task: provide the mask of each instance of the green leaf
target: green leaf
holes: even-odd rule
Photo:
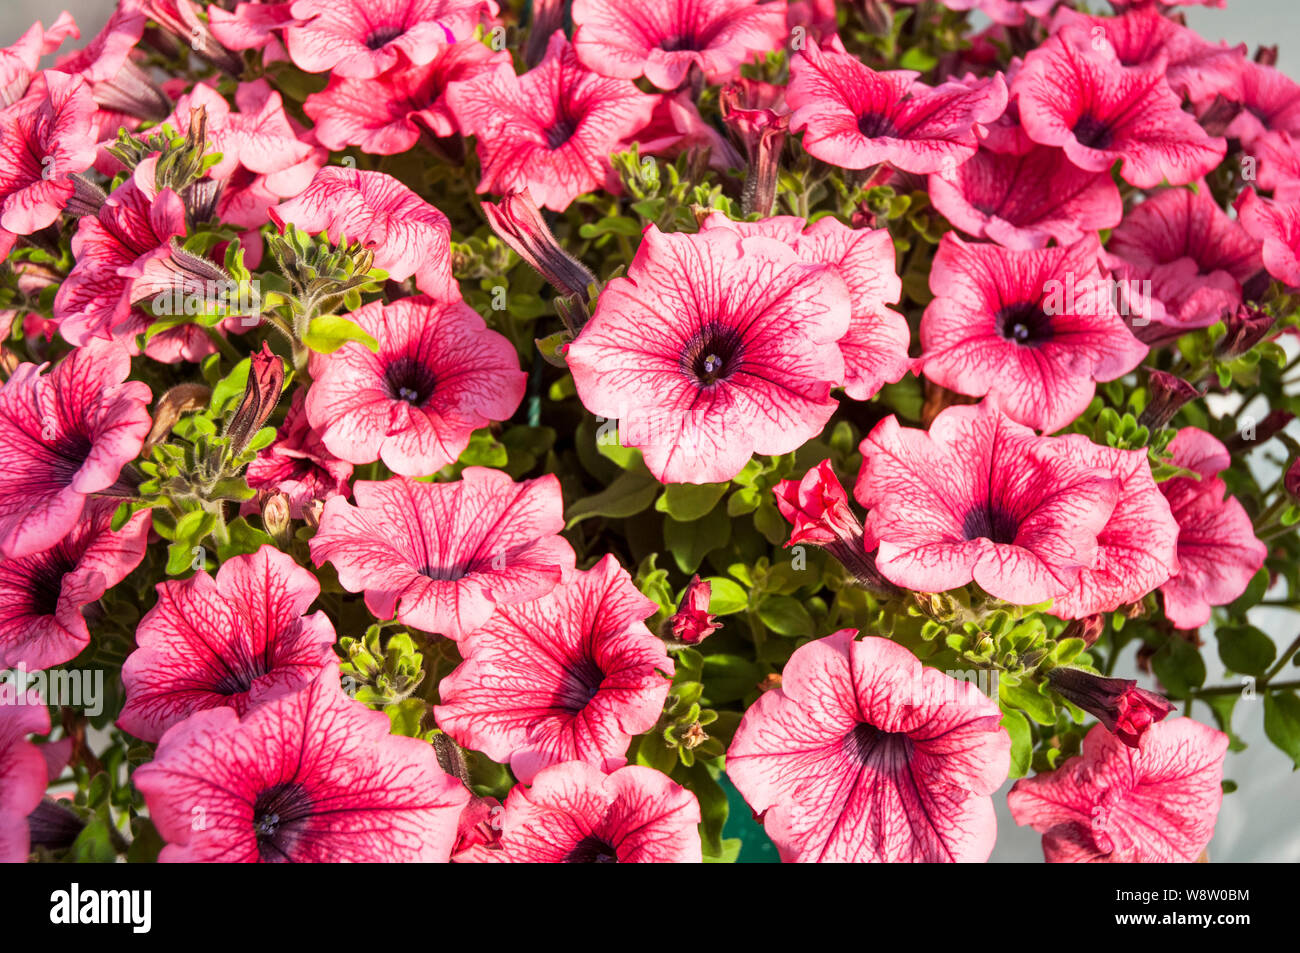
[[[158,855],[164,845],[164,842],[150,819],[138,816],[131,819],[133,838],[127,852],[126,859],[128,863],[156,863]]]
[[[714,510],[703,518],[689,522],[682,522],[667,516],[664,522],[664,542],[682,573],[694,574],[710,551],[726,545],[730,541],[731,521],[722,510]]]
[[[743,841],[739,838],[726,838],[721,841],[721,852],[717,855],[707,855],[702,858],[705,863],[735,863],[739,855]]]
[[[71,846],[68,860],[78,863],[112,863],[116,861],[117,854],[112,842],[108,825],[102,818],[96,817],[91,819],[78,835]]]
[[[759,618],[768,629],[781,636],[810,636],[814,634],[814,623],[811,616],[800,601],[790,596],[768,596],[761,601],[758,610]]]
[[[303,343],[309,348],[317,353],[328,354],[333,353],[350,341],[357,341],[363,344],[371,351],[377,353],[379,348],[378,341],[359,325],[347,318],[336,315],[324,315],[313,319],[303,338]]]
[[[709,513],[726,492],[731,484],[669,484],[656,502],[655,510],[668,514],[677,520],[688,522],[699,519]]]
[[[933,68],[938,62],[934,56],[917,47],[906,51],[899,60],[899,68],[909,70],[914,70],[924,73]]]
[[[1022,682],[1015,684],[1008,678],[1000,678],[999,683],[999,693],[1004,709],[1008,707],[1018,709],[1039,724],[1054,725],[1056,721],[1055,707],[1051,700],[1043,693],[1041,685],[1030,682]]]
[[[428,704],[423,699],[412,697],[397,703],[389,705],[384,708],[384,713],[389,717],[393,734],[416,738],[421,737],[423,719],[428,708]]]
[[[638,743],[634,760],[636,764],[658,770],[666,774],[672,771],[678,760],[676,749],[666,744],[660,730],[654,730],[642,736]]]
[[[1009,777],[1013,779],[1023,777],[1029,772],[1032,760],[1033,746],[1032,732],[1028,721],[1022,711],[1011,709],[1005,709],[1001,724],[1011,738],[1011,760]]]
[[[723,852],[722,831],[728,817],[729,809],[726,794],[719,783],[715,780],[702,762],[697,762],[687,770],[686,786],[695,794],[700,806],[701,816],[700,830],[704,857],[722,858]]]
[[[720,705],[743,698],[746,694],[755,690],[762,677],[762,670],[751,660],[740,655],[718,654],[705,657],[703,673],[704,694],[710,705]]]
[[[1164,645],[1160,647],[1151,659],[1152,668],[1163,686],[1175,697],[1185,698],[1204,683],[1206,672],[1204,662],[1196,648],[1178,636],[1169,636]]]
[[[1264,700],[1264,726],[1267,737],[1293,761],[1295,768],[1300,769],[1300,699],[1294,691],[1268,693]]]
[[[571,527],[591,516],[603,516],[613,518],[625,518],[641,512],[652,504],[660,489],[660,484],[645,469],[624,472],[602,491],[594,495],[581,498],[573,503],[566,514],[567,526]]]
[[[705,579],[711,587],[711,595],[709,607],[709,612],[716,615],[730,615],[744,610],[748,604],[748,596],[743,587],[728,578],[717,576],[712,576]]]
[[[1263,675],[1276,657],[1276,646],[1266,634],[1254,626],[1243,625],[1239,626],[1220,626],[1216,631],[1219,655],[1225,666],[1233,672],[1248,675]]]

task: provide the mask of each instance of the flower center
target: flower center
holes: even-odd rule
[[[709,324],[688,341],[683,351],[680,363],[681,370],[688,378],[707,386],[727,379],[741,366],[744,348],[740,335],[734,328]]]
[[[582,839],[565,858],[566,863],[618,863],[617,851],[607,842],[593,834]]]
[[[312,804],[303,786],[293,782],[284,782],[266,789],[257,796],[253,808],[253,826],[260,857],[265,862],[287,861],[292,859],[289,853],[301,833],[301,825],[311,817]]]
[[[859,117],[857,125],[860,133],[865,137],[871,139],[885,137],[896,137],[898,131],[889,116],[883,113],[868,113]]]
[[[605,677],[604,673],[592,658],[584,656],[566,669],[555,697],[553,706],[574,715],[583,710],[597,694]]]
[[[572,138],[578,127],[579,121],[567,116],[560,116],[551,126],[546,129],[547,146],[552,149],[558,149]]]
[[[1083,145],[1091,148],[1103,150],[1109,147],[1113,139],[1113,134],[1108,122],[1086,114],[1078,119],[1072,130],[1077,140]]]
[[[387,366],[384,375],[384,381],[390,399],[405,401],[415,406],[420,406],[427,402],[435,390],[435,379],[433,373],[425,364],[408,357],[403,357],[395,360]]]
[[[1044,343],[1052,339],[1054,332],[1052,317],[1045,312],[1039,303],[1023,302],[1005,306],[997,313],[995,320],[995,330],[1005,339],[1020,344],[1030,346]]]
[[[845,750],[849,758],[859,764],[867,765],[875,761],[879,763],[881,757],[889,754],[889,748],[899,742],[906,744],[906,734],[887,732],[865,722],[860,722],[844,739]]]
[[[403,34],[405,30],[399,26],[385,26],[376,29],[367,36],[364,42],[368,49],[375,51],[380,49]]]
[[[1018,535],[1018,522],[1016,518],[999,507],[990,504],[974,507],[968,511],[963,520],[962,532],[966,540],[985,538],[999,544],[1014,544]]]
[[[658,48],[662,51],[666,52],[689,51],[697,50],[698,46],[696,39],[692,36],[675,34],[665,37],[659,41]]]

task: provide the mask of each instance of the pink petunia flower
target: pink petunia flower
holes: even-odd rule
[[[976,10],[984,14],[996,24],[1007,26],[1022,26],[1030,17],[1042,19],[1047,17],[1061,0],[941,0],[942,6],[954,11],[965,11]],[[914,5],[921,0],[899,0],[899,2]]]
[[[1164,189],[1146,199],[1129,212],[1107,243],[1107,254],[1122,288],[1131,289],[1148,280],[1151,284],[1150,320],[1179,332],[1213,324],[1242,304],[1242,284],[1261,268],[1259,243],[1222,211],[1202,180],[1196,189]]]
[[[342,585],[350,592],[364,591],[367,608],[379,619],[392,619],[458,640],[484,624],[499,607],[535,599],[547,593],[574,568],[574,553],[568,542],[558,535],[564,524],[559,481],[551,475],[515,484],[504,472],[467,466],[459,482],[431,484],[396,478],[381,482],[358,481],[354,486],[356,507],[337,496],[326,503],[318,531],[309,543],[314,563],[333,562]]]
[[[496,16],[497,4],[492,0],[294,0],[289,9],[291,20],[283,30],[289,56],[297,67],[309,73],[331,72],[338,76],[357,79],[371,79],[395,67],[428,64],[445,45],[470,37],[484,16]]]
[[[911,333],[903,316],[886,305],[899,302],[902,281],[897,275],[893,242],[887,229],[850,228],[830,215],[805,228],[803,219],[780,215],[757,222],[734,222],[718,211],[703,221],[702,231],[724,227],[744,237],[766,237],[785,243],[804,263],[828,266],[843,280],[849,292],[851,311],[848,331],[837,341],[845,364],[844,390],[855,400],[869,400],[885,384],[899,381],[912,368],[912,361],[908,354]]]
[[[741,64],[755,55],[779,49],[787,36],[785,1],[719,0],[703,4],[690,0],[655,0],[639,4],[633,9],[614,0],[575,0],[572,11],[575,49],[584,66],[604,76],[630,80],[643,76],[660,89],[673,90],[682,85],[693,67],[698,67],[707,83],[723,83],[735,77]]]
[[[323,671],[333,671],[335,630],[323,612],[303,615],[321,591],[314,574],[296,565],[290,556],[264,544],[255,554],[233,556],[222,564],[215,579],[204,570],[183,581],[167,580],[158,584],[158,600],[141,621],[136,631],[136,648],[121,667],[126,701],[116,725],[138,738],[155,743],[171,727],[198,711],[229,706],[241,715],[257,705],[300,689]]]
[[[630,738],[652,728],[660,716],[674,670],[663,643],[642,622],[657,611],[657,605],[643,595],[611,554],[534,601],[499,608],[494,617],[459,643],[464,662],[439,684],[441,704],[435,708],[436,723],[460,744],[508,765],[520,782],[529,783],[544,767],[566,761],[580,760],[608,772],[624,766]]]
[[[1153,478],[1146,450],[1121,450],[1094,444],[1081,434],[1064,436],[1059,444],[1067,456],[1074,457],[1081,465],[1107,470],[1118,480],[1118,500],[1108,521],[1097,537],[1098,557],[1095,566],[1082,570],[1073,588],[1054,599],[1051,613],[1065,619],[1080,619],[1099,613],[1114,611],[1125,605],[1139,601],[1179,571],[1177,544],[1179,529],[1167,502]]]
[[[0,706],[0,863],[26,863],[30,850],[30,834],[27,818],[40,804],[48,782],[46,761],[37,746],[26,739],[28,734],[47,734],[50,730],[49,710],[42,704],[13,704],[6,698]]]
[[[89,643],[91,637],[81,610],[124,579],[143,559],[150,522],[148,510],[136,513],[119,532],[109,528],[118,500],[92,499],[69,534],[42,552],[0,561],[0,669],[22,666],[29,670],[45,669],[74,659]]]
[[[884,638],[868,637],[855,641],[856,631],[847,629],[798,647],[785,666],[780,687],[763,693],[744,715],[727,754],[727,773],[788,862],[982,862],[989,857],[997,832],[991,795],[1007,777],[1011,740],[1000,726],[1001,710],[974,685],[922,666],[909,650]]]
[[[423,130],[436,137],[448,137],[459,131],[445,94],[452,83],[468,81],[511,64],[507,51],[493,51],[480,42],[468,40],[441,47],[433,60],[424,65],[394,70],[374,79],[363,80],[334,76],[325,90],[308,96],[303,109],[315,122],[315,135],[327,148],[339,150],[353,144],[368,154],[386,155],[401,153],[415,146]]]
[[[75,192],[71,175],[86,171],[95,160],[95,142],[90,130],[96,107],[89,87],[82,79],[48,69],[37,76],[26,95],[0,112],[0,247],[12,246],[14,235],[28,235],[54,223]]]
[[[507,420],[519,406],[526,388],[526,374],[519,369],[518,356],[507,338],[488,328],[480,315],[461,300],[441,301],[415,295],[386,304],[377,300],[348,315],[380,343],[376,354],[359,342],[349,342],[332,354],[314,357],[312,373],[315,379],[304,403],[308,419],[332,454],[351,463],[362,464],[381,459],[392,471],[405,476],[427,476],[454,462],[467,447],[472,432],[494,420]]]
[[[1068,760],[1053,772],[1018,780],[1007,797],[1015,823],[1043,832],[1043,850],[1047,862],[1171,863],[1195,861],[1210,842],[1222,797],[1221,781],[1228,736],[1186,717],[1151,725],[1135,749],[1098,724],[1085,737],[1081,755]]]
[[[987,239],[1012,249],[1044,248],[1054,238],[1057,244],[1070,245],[1099,230],[1119,225],[1124,212],[1118,188],[1107,173],[1081,170],[1059,149],[1034,145],[1024,154],[1002,154],[983,148],[949,175],[942,172],[930,175],[927,188],[935,208],[955,226],[973,237]]]
[[[1093,17],[1068,8],[1059,10],[1052,21],[1052,29],[1081,50],[1092,50],[1111,57],[1123,67],[1143,69],[1163,65],[1167,82],[1175,92],[1197,104],[1206,103],[1236,87],[1246,52],[1244,44],[1231,48],[1225,43],[1211,43],[1189,28],[1162,14],[1154,5],[1133,9],[1119,16]]]
[[[518,77],[508,68],[493,69],[449,88],[446,99],[461,133],[477,136],[482,175],[477,191],[504,195],[528,189],[539,205],[562,212],[580,194],[615,182],[608,156],[648,123],[659,97],[643,94],[629,81],[600,76],[582,66],[561,30],[551,37],[545,57],[535,68]]]
[[[1105,172],[1118,160],[1122,160],[1121,175],[1127,183],[1143,188],[1155,187],[1165,180],[1174,185],[1188,184],[1217,166],[1226,154],[1226,140],[1208,136],[1192,115],[1182,110],[1180,97],[1169,88],[1161,61],[1149,67],[1117,69],[1113,58],[1103,53],[1081,48],[1068,40],[1068,28],[1028,54],[1011,87],[1025,132],[1037,143],[1063,148],[1071,161],[1084,170]]]
[[[470,791],[439,767],[434,747],[421,740],[389,734],[389,718],[347,697],[339,684],[338,668],[332,665],[307,686],[294,693],[261,704],[241,716],[230,706],[197,712],[165,732],[153,761],[136,769],[131,780],[144,796],[152,819],[166,844],[158,860],[165,862],[446,862],[456,839],[458,817],[470,798]]]
[[[1300,133],[1294,134],[1281,131],[1265,133],[1256,140],[1253,148],[1258,154],[1258,180],[1257,185],[1260,190],[1272,192],[1275,200],[1282,203],[1300,203]]]
[[[146,407],[152,395],[146,383],[126,380],[131,367],[127,353],[115,345],[97,345],[74,350],[46,374],[43,366],[20,363],[0,390],[0,450],[6,462],[0,470],[0,556],[9,560],[50,549],[71,532],[81,518],[88,496],[112,489],[125,465],[138,455],[152,423]]]
[[[1049,433],[1063,428],[1086,409],[1095,392],[1095,381],[1111,381],[1134,369],[1147,354],[1147,347],[1137,340],[1116,311],[1099,266],[1100,243],[1092,236],[1072,246],[1016,251],[989,244],[967,244],[950,232],[943,236],[931,270],[930,286],[936,297],[925,310],[920,328],[923,355],[919,363],[926,377],[951,390],[973,396],[989,395],[1012,420]]]
[[[1178,526],[1178,573],[1161,586],[1166,616],[1175,626],[1185,629],[1197,629],[1209,620],[1212,606],[1228,604],[1242,594],[1267,557],[1267,546],[1255,537],[1252,522],[1241,503],[1234,497],[1225,497],[1226,485],[1217,475],[1232,464],[1227,448],[1211,435],[1193,427],[1182,428],[1169,447],[1175,465],[1194,471],[1200,478],[1176,477],[1159,484]]]
[[[318,171],[305,190],[295,198],[271,210],[270,216],[277,224],[290,223],[312,234],[326,233],[331,240],[361,241],[374,251],[374,267],[383,269],[393,281],[404,281],[414,274],[416,286],[427,294],[444,300],[453,284],[450,261],[450,223],[445,215],[397,180],[384,173],[328,166]]]
[[[102,29],[84,46],[60,57],[55,68],[67,74],[79,76],[90,85],[98,109],[93,118],[93,137],[103,145],[116,138],[119,128],[135,129],[144,119],[158,120],[166,116],[170,107],[169,100],[142,65],[145,56],[136,49],[147,26],[147,16],[140,2],[118,3]],[[96,164],[99,171],[111,174],[110,169],[116,169],[118,162],[102,152]]]
[[[1262,243],[1261,255],[1264,265],[1271,276],[1291,287],[1300,287],[1300,196],[1289,202],[1280,202],[1263,199],[1251,188],[1247,188],[1235,202],[1241,226],[1247,234]]]
[[[829,267],[805,264],[788,245],[763,237],[741,237],[728,227],[694,234],[665,234],[650,226],[626,275],[609,282],[599,297],[594,314],[566,353],[579,397],[590,412],[620,421],[620,441],[642,449],[648,469],[662,482],[724,482],[740,471],[754,452],[779,454],[793,451],[820,432],[837,404],[828,392],[844,378],[844,362],[837,344],[849,328],[851,299],[844,282]]]
[[[626,766],[607,774],[588,764],[575,761],[550,766],[537,773],[530,786],[516,785],[493,820],[501,835],[495,845],[478,844],[453,856],[460,863],[702,863],[699,804],[693,794],[658,771],[642,766]]]
[[[249,486],[263,495],[272,492],[282,492],[289,498],[291,519],[302,519],[313,502],[324,502],[335,496],[347,496],[354,466],[330,452],[321,439],[319,432],[310,426],[304,408],[303,390],[296,389],[274,444],[260,452],[247,468],[245,478]],[[260,508],[253,500],[243,506],[243,512],[253,512]]]
[[[41,58],[54,52],[68,37],[79,38],[80,33],[71,15],[65,11],[60,14],[48,31],[38,20],[11,46],[0,50],[0,109],[6,108],[22,98],[38,72]]]
[[[1110,471],[1080,464],[1058,439],[1038,437],[985,402],[978,406],[951,406],[937,415],[928,432],[900,427],[894,415],[882,420],[862,442],[863,465],[854,495],[869,511],[866,527],[867,548],[878,548],[876,566],[894,584],[917,591],[938,592],[977,582],[988,594],[1018,605],[1034,605],[1072,589],[1081,571],[1096,566],[1099,535],[1115,508],[1119,482]]]
[[[842,49],[822,49],[812,42],[791,61],[791,81],[785,97],[792,111],[790,126],[792,132],[803,131],[803,147],[814,157],[846,169],[864,169],[886,161],[906,172],[926,174],[954,168],[975,154],[981,124],[993,123],[1007,107],[1007,87],[1001,73],[988,80],[965,82],[949,81],[933,89],[917,81],[918,72],[905,70],[876,72]]]
[[[691,645],[698,644],[721,627],[715,616],[709,612],[712,590],[711,584],[697,575],[692,577],[684,591],[677,609],[667,621],[667,627],[673,639],[682,644]]]
[[[1270,131],[1281,131],[1300,136],[1300,85],[1275,67],[1243,58],[1237,65],[1236,81],[1232,89],[1224,92],[1225,98],[1242,104],[1243,108],[1225,130],[1225,136],[1240,140],[1248,155],[1262,135]]]

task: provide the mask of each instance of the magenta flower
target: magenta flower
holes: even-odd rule
[[[245,478],[249,486],[263,495],[273,492],[282,492],[288,497],[292,519],[302,519],[315,501],[324,502],[335,496],[347,496],[353,466],[330,452],[321,439],[319,432],[309,425],[304,408],[303,390],[295,390],[291,404],[277,435],[276,442],[260,452],[247,468]],[[260,509],[259,504],[250,501],[244,505],[246,513]]]
[[[1242,104],[1243,108],[1224,131],[1227,137],[1238,139],[1247,150],[1253,149],[1259,138],[1269,131],[1281,131],[1300,136],[1300,85],[1273,66],[1262,64],[1243,58],[1238,62],[1236,81],[1232,89],[1223,93],[1227,99]]]
[[[1196,861],[1211,839],[1222,796],[1221,781],[1228,736],[1185,717],[1151,725],[1135,749],[1097,724],[1084,739],[1082,754],[1068,760],[1053,772],[1017,781],[1007,798],[1015,822],[1043,833],[1043,849],[1047,862],[1171,863]]]
[[[707,83],[723,83],[735,77],[741,64],[755,55],[779,49],[787,36],[785,1],[719,0],[703,4],[689,0],[659,0],[638,4],[634,12],[613,0],[575,0],[572,11],[575,51],[585,66],[601,75],[630,80],[643,76],[660,89],[673,90],[684,83],[692,67],[698,67]]]
[[[656,725],[668,692],[674,667],[662,642],[642,622],[657,611],[657,604],[643,596],[612,555],[606,555],[593,567],[531,602],[500,607],[494,617],[459,643],[464,662],[439,684],[441,703],[435,710],[436,723],[461,745],[485,753],[496,762],[507,763],[520,782],[529,783],[543,768],[565,761],[581,760],[608,773],[623,766],[630,739]]]
[[[658,98],[640,92],[630,81],[601,76],[582,66],[561,30],[552,35],[545,57],[535,68],[518,77],[508,68],[493,69],[449,88],[446,98],[462,134],[477,136],[482,176],[477,192],[504,195],[528,189],[539,205],[562,212],[579,194],[615,183],[608,156],[648,123]]]
[[[559,481],[551,475],[515,484],[504,472],[477,467],[466,467],[459,482],[432,484],[396,478],[381,482],[358,481],[354,486],[356,507],[337,496],[326,503],[318,531],[309,543],[314,563],[333,562],[343,587],[352,592],[364,591],[367,608],[379,619],[392,619],[458,640],[483,625],[499,607],[535,599],[547,593],[574,568],[574,550],[559,534],[564,525]]]
[[[1007,777],[1011,739],[1000,726],[1001,710],[971,682],[960,682],[933,668],[923,667],[909,650],[884,638],[869,637],[855,641],[856,631],[847,629],[798,647],[786,664],[780,687],[763,693],[743,717],[727,755],[727,773],[788,862],[982,862],[990,855],[997,832],[991,795]]]
[[[71,175],[86,171],[95,159],[95,141],[92,134],[92,118],[96,110],[89,86],[81,79],[48,69],[37,76],[25,96],[3,110],[0,125],[0,243],[12,243],[12,235],[28,235],[54,223],[75,192]]]
[[[929,284],[936,297],[925,310],[920,327],[923,354],[919,362],[926,377],[953,391],[973,396],[989,395],[1011,419],[1046,432],[1060,430],[1086,409],[1094,394],[1096,381],[1111,381],[1134,369],[1148,353],[1117,313],[1098,263],[1102,248],[1093,236],[1072,246],[1016,251],[989,244],[967,244],[950,232],[944,235],[932,266]]]
[[[1141,188],[1152,188],[1165,180],[1174,185],[1188,184],[1217,166],[1226,154],[1226,140],[1208,136],[1191,114],[1182,111],[1180,97],[1169,88],[1161,62],[1146,68],[1117,69],[1112,56],[1082,49],[1058,35],[1028,54],[1012,85],[1012,94],[1018,99],[1021,124],[1030,137],[1041,144],[1062,147],[1073,163],[1086,171],[1106,172],[1118,160],[1122,160],[1121,174],[1125,181]]]
[[[894,415],[882,420],[862,442],[863,464],[854,495],[869,511],[866,527],[867,546],[878,549],[876,563],[881,573],[894,584],[917,591],[938,592],[977,582],[990,595],[1018,605],[1034,605],[1073,589],[1082,570],[1095,567],[1098,537],[1116,506],[1119,482],[1111,472],[1080,464],[1058,439],[1039,437],[986,403],[976,407],[952,406],[938,414],[928,432],[900,427]]]
[[[1107,251],[1122,287],[1135,288],[1136,282],[1150,280],[1153,296],[1149,318],[1158,323],[1181,331],[1213,324],[1242,304],[1242,283],[1261,269],[1260,248],[1240,224],[1229,218],[1216,203],[1204,181],[1195,189],[1164,189],[1146,199],[1129,212],[1107,243]]]
[[[380,343],[376,354],[359,342],[349,342],[331,355],[315,357],[312,370],[315,380],[304,403],[308,419],[332,454],[358,465],[381,459],[396,473],[408,476],[429,476],[456,460],[468,445],[471,433],[491,421],[508,419],[518,407],[526,388],[526,374],[519,369],[517,353],[506,338],[487,327],[482,317],[461,300],[437,301],[423,295],[398,299],[387,305],[377,300],[348,315]]]
[[[933,205],[955,226],[975,238],[983,238],[1017,250],[1046,247],[1052,238],[1060,245],[1070,245],[1099,230],[1119,225],[1123,210],[1118,188],[1108,174],[1080,169],[1060,149],[1035,146],[1023,154],[999,154],[983,147],[951,173],[931,174],[927,184]]]
[[[11,704],[7,698],[0,706],[0,863],[26,863],[30,850],[30,835],[27,818],[40,804],[48,782],[46,761],[38,747],[25,738],[30,734],[47,734],[50,730],[49,710],[42,704]]]
[[[661,772],[642,766],[626,766],[607,774],[588,764],[572,761],[542,769],[529,786],[515,785],[493,822],[501,834],[495,845],[477,844],[453,857],[459,863],[701,863],[702,859],[699,831],[700,808],[694,795]]]
[[[110,525],[118,500],[92,499],[69,534],[41,552],[0,561],[0,670],[21,665],[31,672],[71,661],[88,645],[91,637],[81,611],[127,576],[143,559],[150,523],[148,511],[137,512],[119,532],[112,532]]]
[[[1082,435],[1068,435],[1059,442],[1065,454],[1084,466],[1111,472],[1118,481],[1118,499],[1111,515],[1097,538],[1098,556],[1095,567],[1082,569],[1073,588],[1056,598],[1050,611],[1061,618],[1078,619],[1105,612],[1111,612],[1143,598],[1179,571],[1177,544],[1179,528],[1164,497],[1153,478],[1145,450],[1122,450],[1096,445]]]
[[[348,698],[340,686],[337,668],[332,665],[305,688],[254,707],[242,717],[230,706],[197,712],[165,732],[153,761],[136,769],[131,780],[144,795],[151,817],[166,844],[158,859],[165,862],[446,862],[455,841],[458,817],[471,796],[467,788],[440,769],[434,748],[423,740],[391,735],[388,717]]]
[[[152,423],[146,407],[152,396],[147,384],[126,380],[131,366],[125,350],[109,344],[73,350],[49,373],[34,364],[20,363],[0,390],[0,449],[6,462],[0,473],[0,556],[9,560],[52,548],[75,528],[89,496],[113,488],[124,466],[138,455]]]
[[[1265,267],[1271,276],[1291,287],[1300,287],[1300,197],[1286,203],[1263,199],[1251,188],[1247,188],[1238,198],[1235,204],[1241,225],[1245,232],[1262,243],[1261,256]]]
[[[397,66],[428,64],[444,45],[470,37],[482,19],[497,12],[495,0],[294,0],[288,11],[294,22],[287,23],[284,33],[288,54],[296,66],[309,73],[331,72],[338,76],[357,79],[371,79]]]
[[[394,70],[374,79],[353,79],[335,75],[325,90],[307,97],[303,110],[315,121],[314,133],[325,146],[338,150],[353,144],[369,154],[387,155],[405,152],[415,145],[423,131],[436,137],[448,137],[459,131],[446,99],[449,84],[471,80],[510,64],[509,54],[502,50],[495,53],[482,43],[468,40],[441,47],[433,60],[424,65]]]
[[[1300,203],[1300,132],[1294,135],[1285,131],[1265,133],[1258,138],[1253,147],[1259,156],[1257,185],[1260,190],[1272,192],[1275,200],[1281,203]]]
[[[1175,626],[1185,629],[1197,629],[1209,620],[1212,606],[1229,604],[1242,594],[1269,554],[1266,545],[1255,537],[1252,521],[1239,501],[1226,494],[1226,483],[1216,475],[1230,467],[1231,459],[1225,446],[1209,434],[1192,426],[1181,430],[1169,446],[1174,464],[1196,472],[1201,478],[1177,477],[1158,484],[1179,527],[1177,547],[1179,571],[1160,587],[1167,617]]]
[[[11,46],[0,50],[0,109],[8,107],[23,97],[38,72],[41,58],[52,53],[69,37],[78,38],[80,33],[71,15],[65,11],[60,14],[49,30],[45,30],[39,21],[35,23]]]
[[[414,274],[417,287],[425,293],[444,300],[452,284],[449,241],[450,225],[446,216],[397,180],[383,173],[328,166],[318,171],[305,190],[295,198],[271,210],[270,215],[277,224],[290,223],[311,234],[325,233],[335,243],[345,236],[349,242],[360,241],[374,251],[374,267],[383,269],[393,281],[404,281]]]
[[[158,584],[158,600],[136,629],[136,648],[121,667],[126,700],[117,725],[142,740],[156,742],[172,726],[198,711],[229,706],[241,715],[261,703],[294,692],[333,667],[335,632],[328,618],[321,612],[303,615],[321,591],[314,574],[296,565],[290,556],[264,544],[255,554],[234,556],[222,564],[215,578],[202,571],[183,581],[167,580]]]
[[[689,645],[697,645],[721,627],[714,615],[709,613],[712,591],[711,583],[704,581],[696,574],[691,579],[684,591],[677,609],[668,620],[668,629],[673,639],[682,644]]]
[[[153,179],[148,175],[136,175],[124,181],[107,199],[96,216],[82,216],[71,244],[76,263],[56,294],[53,309],[62,337],[79,347],[93,340],[114,340],[132,350],[136,333],[144,330],[133,317],[132,306],[137,299],[137,282],[150,262],[171,257],[171,238],[186,235],[184,203],[173,190],[142,187],[141,181]]]
[[[855,400],[870,400],[885,383],[898,382],[911,368],[913,363],[908,354],[911,333],[904,317],[886,305],[898,302],[901,291],[892,239],[886,229],[851,228],[828,215],[805,229],[803,218],[779,216],[752,223],[732,221],[719,212],[706,218],[701,229],[727,228],[744,237],[759,236],[784,242],[804,263],[829,266],[844,282],[849,292],[851,311],[848,331],[838,342],[845,366],[844,390]]]
[[[876,72],[839,48],[822,49],[812,42],[791,61],[791,81],[785,97],[792,111],[790,126],[792,132],[803,131],[803,147],[817,159],[848,169],[864,169],[886,161],[903,171],[924,174],[955,167],[975,154],[981,124],[993,123],[1007,107],[1007,87],[1002,75],[969,83],[951,81],[933,89],[917,81],[918,73],[906,70]]]
[[[261,50],[263,64],[285,61],[288,57],[281,38],[283,29],[297,22],[290,11],[294,0],[248,0],[248,2],[237,2],[232,12],[215,5],[208,8],[209,28],[215,40],[227,50]]]
[[[692,234],[665,234],[650,226],[626,275],[609,282],[600,296],[593,316],[566,353],[580,400],[592,413],[620,421],[620,441],[642,449],[648,469],[662,482],[723,483],[740,471],[753,453],[781,454],[793,451],[820,432],[837,405],[828,392],[844,378],[844,362],[837,345],[850,324],[850,297],[844,283],[829,267],[804,264],[789,246],[764,237],[741,237],[727,227]]]
[[[1050,14],[1060,0],[942,0],[942,5],[952,10],[960,11],[977,10],[984,14],[996,24],[1007,26],[1021,26],[1031,17],[1043,19]],[[915,4],[920,0],[899,0],[904,3]]]

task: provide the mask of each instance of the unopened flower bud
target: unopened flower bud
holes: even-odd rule
[[[561,247],[545,223],[539,209],[527,191],[511,193],[496,204],[484,203],[482,207],[494,232],[528,264],[538,272],[564,296],[576,295],[585,301],[590,285],[596,282],[594,274]]]
[[[1171,374],[1153,369],[1148,373],[1148,403],[1139,418],[1139,424],[1153,431],[1163,429],[1183,405],[1200,396],[1199,390],[1186,380]]]
[[[708,612],[709,603],[711,598],[711,587],[709,583],[701,580],[699,576],[695,574],[686,588],[677,611],[668,619],[668,627],[674,640],[687,645],[694,645],[701,642],[721,626],[716,621],[716,617]]]
[[[252,354],[245,393],[227,428],[231,456],[237,456],[242,453],[258,430],[263,426],[274,410],[279,400],[284,382],[284,366],[280,357],[271,352],[268,345],[264,341],[262,351]]]
[[[287,494],[280,491],[275,491],[267,496],[262,505],[261,515],[264,527],[269,535],[278,540],[287,540],[292,521],[291,512],[291,502]]]
[[[1151,725],[1162,720],[1172,711],[1174,706],[1163,696],[1137,687],[1136,680],[1108,678],[1071,667],[1061,667],[1049,671],[1048,678],[1051,688],[1068,701],[1098,718],[1104,727],[1130,747],[1139,747],[1141,736]]]
[[[1227,330],[1216,346],[1216,354],[1222,359],[1231,359],[1246,353],[1267,336],[1275,324],[1275,318],[1263,312],[1243,306],[1227,317],[1225,322]]]

